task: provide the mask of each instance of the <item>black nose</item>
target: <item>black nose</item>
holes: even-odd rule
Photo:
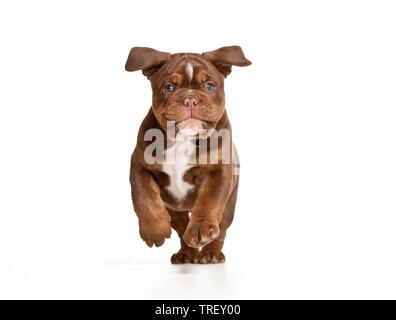
[[[190,108],[197,106],[198,103],[196,99],[192,98],[186,98],[184,101],[184,105]]]

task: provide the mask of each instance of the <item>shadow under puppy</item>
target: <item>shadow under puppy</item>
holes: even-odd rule
[[[151,81],[152,91],[152,105],[139,130],[137,144],[131,159],[130,181],[134,208],[139,219],[140,235],[148,246],[161,246],[171,234],[171,226],[178,234],[181,241],[181,249],[171,257],[171,263],[220,263],[226,261],[222,249],[227,229],[232,223],[237,196],[239,176],[235,172],[240,169],[236,151],[232,144],[230,123],[225,108],[224,79],[231,71],[232,66],[247,66],[252,63],[245,58],[240,46],[231,46],[200,54],[192,53],[182,53],[172,54],[143,47],[135,47],[131,49],[125,68],[129,71],[142,70],[143,74]],[[153,143],[146,134],[151,131],[162,133],[165,138],[156,136],[156,143],[161,142],[164,147],[154,150],[149,146]],[[227,141],[214,133],[225,131],[229,133]],[[231,151],[226,157],[224,150],[228,147]],[[218,161],[211,161],[213,155]],[[217,145],[211,143],[216,139]]]

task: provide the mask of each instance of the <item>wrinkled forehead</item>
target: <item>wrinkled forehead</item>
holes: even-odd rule
[[[173,54],[171,58],[164,64],[155,76],[155,81],[161,85],[165,82],[169,81],[181,85],[200,83],[210,80],[218,82],[222,82],[224,78],[220,72],[213,66],[213,64],[198,54],[185,53]]]

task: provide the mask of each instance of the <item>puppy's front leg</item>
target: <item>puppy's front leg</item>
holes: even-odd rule
[[[196,248],[204,246],[217,238],[220,233],[219,225],[221,221],[223,212],[231,189],[232,181],[232,174],[229,173],[230,167],[226,165],[220,165],[215,171],[211,171],[199,187],[199,195],[193,207],[190,221],[184,234],[183,239],[188,246]]]
[[[159,187],[153,178],[152,174],[146,169],[137,164],[135,165],[132,163],[131,167],[130,180],[132,188],[132,198],[135,211],[139,219],[140,236],[150,248],[154,244],[158,247],[162,245],[166,238],[170,238],[171,232],[171,228],[170,223],[171,219],[160,196],[160,192]]]

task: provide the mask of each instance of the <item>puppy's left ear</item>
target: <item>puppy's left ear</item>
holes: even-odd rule
[[[126,71],[133,71],[142,70],[143,74],[150,79],[151,75],[161,67],[171,56],[171,54],[166,52],[162,52],[157,50],[146,47],[133,47],[130,51],[125,67]]]
[[[204,52],[202,55],[212,62],[215,67],[226,77],[230,72],[231,74],[232,65],[239,66],[249,66],[251,63],[245,56],[240,46],[228,46],[224,47],[208,52]]]

